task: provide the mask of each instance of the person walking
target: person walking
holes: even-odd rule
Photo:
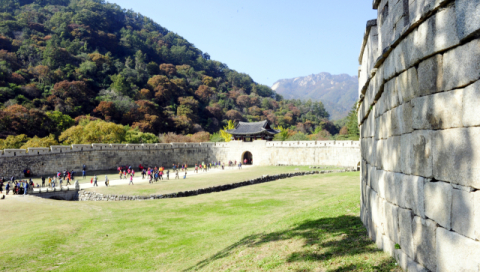
[[[28,188],[29,186],[27,182],[24,182],[23,189],[24,187],[24,196],[27,195]]]
[[[82,171],[82,176],[84,180],[86,177],[86,171],[84,168]]]
[[[133,176],[130,176],[130,180],[129,185],[132,184],[130,185],[134,185],[133,182]]]
[[[94,175],[94,179],[93,177],[94,181],[93,186],[97,186],[98,188],[97,180],[98,182],[98,179],[96,175]]]
[[[10,190],[10,182],[7,182],[6,187],[5,186],[6,195],[8,195]]]
[[[107,188],[109,186],[109,182],[108,177],[109,176],[105,175],[105,184]]]
[[[67,180],[66,186],[71,185],[70,182],[70,176],[67,176],[66,182]]]
[[[169,170],[168,168],[166,172],[167,178],[168,181],[169,179]]]
[[[175,170],[175,179],[179,179],[179,171],[177,170]]]
[[[41,178],[42,182],[42,188],[45,187],[45,178],[42,174]]]

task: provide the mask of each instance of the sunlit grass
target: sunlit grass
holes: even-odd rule
[[[34,197],[10,197],[0,203],[0,271],[28,270],[41,271],[53,269],[64,271],[146,270],[155,271],[385,271],[396,269],[394,260],[381,251],[376,250],[375,245],[366,236],[366,232],[359,219],[359,190],[358,173],[344,173],[297,177],[244,187],[224,192],[185,198],[143,201],[107,202],[67,202],[38,199]]]

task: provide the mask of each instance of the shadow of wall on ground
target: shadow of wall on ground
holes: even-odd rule
[[[366,230],[358,216],[344,215],[337,217],[325,218],[314,220],[307,220],[290,228],[275,232],[267,233],[259,233],[250,235],[216,253],[212,256],[199,262],[195,265],[183,271],[195,271],[206,267],[216,261],[230,256],[238,249],[243,247],[252,248],[258,248],[269,243],[294,239],[302,241],[304,250],[293,252],[288,255],[284,260],[285,263],[299,262],[304,261],[318,263],[317,267],[335,258],[378,252],[374,243],[368,238]],[[379,271],[391,271],[396,268],[394,259],[390,258],[374,265],[369,265],[364,261],[360,261],[344,265],[328,271],[352,271],[365,269]],[[314,253],[309,251],[307,247],[316,245],[324,253]],[[311,271],[309,270],[301,269],[300,271]]]

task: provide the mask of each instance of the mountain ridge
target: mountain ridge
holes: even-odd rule
[[[320,101],[324,104],[326,109],[330,114],[332,120],[340,119],[345,117],[357,99],[357,95],[358,77],[345,74],[334,75],[327,72],[321,72],[321,73],[287,79],[281,79],[276,81],[272,86],[272,90],[283,96],[286,99],[296,99],[305,100],[312,99],[312,101]]]

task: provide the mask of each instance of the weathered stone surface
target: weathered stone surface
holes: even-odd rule
[[[386,140],[389,136],[390,135],[391,137],[392,123],[392,111],[387,111],[380,117],[379,128],[379,135],[380,139],[384,139]]]
[[[410,258],[414,258],[413,235],[412,226],[413,220],[413,216],[414,216],[411,210],[403,209],[399,209],[399,218],[400,240],[400,244],[402,251],[406,253]]]
[[[480,263],[480,243],[467,238],[454,232],[452,232],[442,228],[438,228],[436,232],[436,242],[437,264],[437,271],[478,271]]]
[[[413,272],[428,272],[428,270],[424,267],[417,263],[411,258],[406,254],[404,253],[403,248],[401,249],[396,249],[394,255],[394,257],[397,261],[399,265],[404,271]]]
[[[425,199],[424,186],[425,180],[423,177],[408,175],[401,175],[402,182],[404,185],[405,190],[405,194],[403,195],[404,199],[404,203],[405,207],[412,210],[415,215],[425,218]]]
[[[383,93],[384,79],[384,70],[383,66],[382,66],[377,69],[375,77],[373,81],[374,93],[374,94],[371,99],[373,100],[371,101],[376,101],[379,97],[381,93],[382,91]]]
[[[385,223],[386,221],[385,232],[386,236],[395,243],[399,243],[400,241],[399,237],[398,210],[399,210],[398,206],[393,205],[388,202],[385,202]]]
[[[370,191],[370,196],[369,194],[370,199],[369,204],[370,205],[368,208],[371,213],[372,220],[371,221],[372,225],[371,226],[370,238],[375,241],[376,240],[378,235],[381,235],[378,233],[378,229],[381,225],[381,223],[379,211],[379,200],[378,195],[375,191],[371,190]]]
[[[412,226],[415,260],[416,261],[427,268],[432,271],[436,271],[437,254],[436,253],[436,236],[437,224],[433,221],[429,219],[423,219],[416,216],[414,218]]]
[[[447,229],[451,229],[451,222],[452,200],[452,192],[453,188],[449,183],[443,182],[436,182],[426,181],[424,186],[425,198],[425,215],[433,220],[443,227]]]
[[[395,74],[396,71],[395,66],[395,56],[394,54],[390,54],[387,58],[383,64],[384,72],[384,79],[387,80],[391,79]]]
[[[400,106],[389,111],[390,123],[389,121],[390,127],[388,130],[388,137],[397,136],[401,135],[401,127],[403,119],[403,114],[404,113],[400,112]]]
[[[470,36],[470,35],[478,33],[480,26],[480,0],[455,0],[456,12],[456,23],[458,36],[462,40]]]
[[[453,49],[447,52],[443,56],[443,69],[444,73],[443,80],[443,90],[451,90],[451,89],[463,87],[479,79],[480,77],[480,40],[476,39],[466,44]]]
[[[418,69],[418,74],[419,86],[418,93],[415,93],[415,96],[418,97],[440,92],[444,89],[442,87],[443,81],[443,56],[440,54],[438,54],[420,63]]]
[[[395,173],[387,171],[383,171],[382,173],[383,174],[378,176],[378,178],[381,178],[384,185],[384,198],[389,202],[393,204],[397,205],[398,201],[397,200],[399,197],[396,191],[395,180]]]
[[[392,136],[387,139],[387,146],[386,150],[383,151],[383,164],[384,168],[383,169],[388,171],[399,172],[401,171],[401,164],[400,160],[401,156],[401,137],[399,136]]]
[[[463,128],[434,131],[433,155],[434,175],[435,179],[447,181],[465,186],[473,187],[480,190],[480,151],[480,127],[472,127],[470,128]]]
[[[393,51],[395,64],[395,70],[397,74],[399,74],[406,70],[406,69],[410,67],[410,55],[408,49],[408,48],[412,46],[412,44],[407,44],[412,42],[412,39],[407,38],[402,41]]]
[[[416,93],[418,93],[419,85],[418,80],[417,71],[415,67],[413,67],[399,75],[396,80],[397,86],[397,90],[399,95],[399,99],[400,103],[404,103],[409,101],[414,98]]]
[[[474,197],[474,223],[475,229],[474,227],[475,240],[480,241],[480,191],[477,191],[473,193]]]
[[[413,39],[414,47],[412,61],[415,63],[424,58],[457,45],[460,43],[456,32],[455,15],[455,6],[450,6],[442,10],[441,10],[421,24],[413,33]]]
[[[454,189],[452,192],[452,201],[451,222],[451,226],[452,230],[460,234],[475,240],[475,233],[474,210],[474,193]]]
[[[411,174],[412,172],[411,167],[412,163],[411,161],[413,157],[411,154],[412,154],[412,149],[413,145],[411,143],[411,138],[412,134],[411,133],[409,134],[405,134],[401,136],[401,172],[405,174]]]
[[[396,86],[396,78],[394,78],[385,83],[384,92],[381,96],[385,98],[384,102],[385,104],[385,110],[390,110],[398,106],[400,103]]]
[[[432,139],[433,131],[425,130],[421,131],[413,131],[411,138],[412,152],[410,153],[411,173],[414,175],[425,177],[433,177],[432,161],[433,157],[432,150]]]
[[[384,158],[386,153],[385,153],[387,149],[387,140],[380,140],[376,141],[376,158],[375,156],[376,161],[376,165],[375,165],[377,169],[384,169]]]
[[[480,81],[478,81],[470,85],[464,89],[463,100],[463,112],[462,116],[463,126],[476,126],[480,125]]]
[[[399,123],[399,134],[404,134],[413,132],[413,124],[412,120],[413,116],[413,106],[411,102],[411,101],[403,104],[398,107],[398,113],[399,119],[398,117]]]
[[[389,254],[389,255],[393,257],[394,255],[395,249],[395,245],[396,243],[390,239],[387,235],[383,235],[382,237],[383,241],[383,251],[384,251]]]
[[[462,127],[462,118],[463,96],[464,90],[460,88],[459,90],[455,90],[416,98],[412,100],[413,108],[413,129],[441,129]]]

